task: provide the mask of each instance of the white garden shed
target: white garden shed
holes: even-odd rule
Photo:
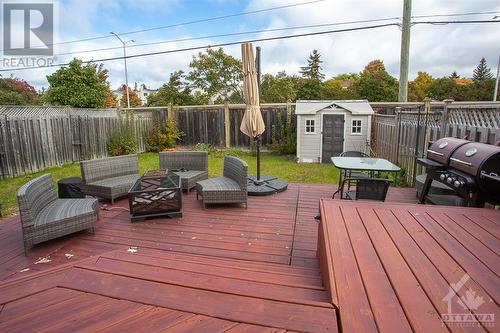
[[[359,151],[369,153],[371,130],[371,120],[374,112],[367,100],[297,100],[295,111],[297,118],[297,161],[311,163],[330,163],[330,157],[337,156],[344,151]]]

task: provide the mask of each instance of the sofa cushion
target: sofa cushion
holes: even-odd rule
[[[91,215],[96,213],[98,208],[98,203],[97,199],[57,199],[42,209],[35,219],[35,227],[39,227],[70,218],[73,218],[78,216]]]
[[[105,179],[94,182],[87,184],[87,185],[113,189],[114,191],[122,193],[123,192],[128,192],[133,184],[141,177],[137,173],[132,175],[126,175],[115,177]]]
[[[203,191],[241,191],[241,188],[237,182],[227,177],[222,176],[222,177],[211,178],[197,182],[198,185],[201,186]]]

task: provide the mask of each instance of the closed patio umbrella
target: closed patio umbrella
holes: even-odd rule
[[[246,105],[246,110],[244,114],[240,128],[242,132],[251,138],[255,138],[263,133],[265,129],[265,125],[260,111],[259,96],[259,88],[257,80],[257,73],[253,48],[251,43],[245,43],[241,45],[242,53],[243,70],[244,80],[243,85],[244,89],[243,92]]]
[[[265,126],[260,109],[259,94],[259,85],[254,53],[253,48],[251,43],[245,43],[241,45],[243,69],[243,90],[246,108],[240,128],[243,133],[251,138],[256,140],[257,146],[257,177],[249,176],[248,187],[248,194],[253,195],[266,195],[282,191],[286,189],[287,183],[282,181],[276,177],[266,176],[261,177],[260,172],[260,136],[265,130]]]

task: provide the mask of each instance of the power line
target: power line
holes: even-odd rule
[[[165,29],[175,27],[195,24],[219,20],[260,13],[277,10],[311,4],[326,1],[324,0],[312,0],[298,3],[256,10],[237,13],[214,17],[189,21],[168,25],[149,28],[125,32],[117,33],[120,36],[152,31]],[[58,45],[74,43],[103,39],[112,38],[108,35],[101,35],[103,36],[98,36],[67,41],[57,42],[52,44],[48,44],[47,46],[54,45]]]
[[[252,43],[286,39],[336,33],[355,31],[376,29],[384,27],[395,26],[399,26],[399,23],[388,23],[384,24],[375,25],[324,31],[306,33],[253,39],[240,41],[221,43],[210,45],[198,46],[169,50],[151,52],[122,56],[98,59],[87,61],[83,61],[89,63],[106,62],[110,61],[144,57],[165,54],[197,50],[202,49],[242,44],[248,42],[252,42]],[[431,21],[413,22],[413,24],[466,24],[495,23],[500,23],[500,21],[490,20],[475,20],[473,21]],[[24,67],[20,68],[4,69],[0,69],[0,72],[6,72],[35,69],[57,67],[67,66],[70,63],[61,63],[48,66]]]
[[[297,29],[316,28],[330,26],[352,24],[397,20],[402,19],[399,17],[390,17],[384,18],[363,20],[339,22],[320,24],[300,26],[290,27],[284,28],[266,29],[242,32],[228,33],[184,38],[159,41],[130,45],[129,48],[141,47],[161,44],[165,44],[177,42],[181,42],[204,39],[237,36],[267,32],[273,32],[291,30]],[[500,13],[500,11],[490,11],[486,12],[478,12],[460,13],[442,14],[422,15],[412,16],[412,18],[422,18],[454,16],[485,15]],[[86,50],[67,52],[55,54],[57,56],[76,54],[90,53],[102,51],[107,51],[122,48],[120,47],[109,47],[105,48],[101,48]]]
[[[128,48],[132,48],[139,47],[163,44],[188,41],[204,39],[225,37],[243,35],[267,32],[272,32],[292,30],[298,29],[313,28],[325,27],[329,26],[353,24],[362,23],[370,23],[383,21],[387,21],[398,20],[400,17],[392,17],[388,18],[384,18],[365,20],[351,21],[330,23],[310,25],[289,27],[283,28],[266,29],[241,32],[230,33],[211,35],[184,38],[167,40],[136,44],[129,45]],[[54,56],[58,56],[75,54],[88,53],[102,51],[112,50],[116,49],[120,49],[122,47],[110,47],[106,48],[101,48],[88,50],[76,51],[55,54]]]
[[[461,16],[480,15],[484,15],[495,14],[500,13],[500,11],[487,11],[483,12],[474,12],[462,13],[444,14],[440,14],[422,15],[418,15],[410,16],[413,18],[423,18],[442,17],[448,17]]]

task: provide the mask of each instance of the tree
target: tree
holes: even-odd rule
[[[482,57],[478,65],[473,71],[473,76],[472,78],[474,82],[487,80],[493,78],[493,74],[491,73],[491,69],[487,67],[486,61],[484,57]]]
[[[188,84],[182,80],[185,78],[184,72],[182,70],[171,73],[170,76],[169,81],[159,88],[158,91],[148,96],[147,106],[165,106],[170,104],[177,105],[184,105],[207,104],[208,100],[207,95],[193,94]]]
[[[0,105],[38,105],[42,104],[42,100],[41,96],[37,93],[34,87],[29,84],[25,81],[17,78],[0,78]]]
[[[450,74],[449,78],[455,80],[460,79],[460,77],[456,71],[453,71],[451,75]]]
[[[360,73],[360,77],[355,86],[355,90],[358,96],[373,102],[380,101],[396,101],[398,94],[398,81],[387,72],[383,63],[381,60],[374,60],[367,64],[363,71]]]
[[[128,89],[129,93],[130,108],[131,107],[135,107],[142,106],[142,101],[137,93],[129,87],[128,87],[124,84],[118,89],[122,92],[123,92],[120,102],[121,107],[128,107],[126,89]]]
[[[323,86],[322,82],[318,79],[313,79],[299,78],[297,86],[297,99],[314,100],[318,100],[323,98]]]
[[[303,78],[309,79],[313,79],[321,81],[325,78],[325,76],[321,71],[322,67],[319,65],[323,62],[320,59],[321,56],[319,52],[315,49],[314,49],[310,55],[307,61],[309,65],[301,67],[301,70],[299,71]]]
[[[271,74],[264,74],[262,78],[262,82],[260,87],[261,101],[263,103],[284,103],[289,100],[294,101],[296,100],[297,92],[297,82],[299,78],[295,76],[291,76],[287,75],[285,71],[283,71],[276,74],[275,76]]]
[[[117,101],[115,97],[109,88],[108,89],[106,93],[105,107],[108,108],[113,108],[117,107]]]
[[[225,54],[222,48],[215,50],[207,48],[206,53],[201,52],[196,56],[194,56],[189,66],[192,69],[186,78],[192,82],[193,87],[200,89],[212,99],[221,98],[225,101],[243,100],[242,85],[243,74],[241,61],[229,55]]]
[[[457,82],[449,77],[443,77],[434,80],[430,85],[428,90],[430,98],[438,100],[452,99],[456,101],[460,101],[467,100],[469,95],[468,88],[467,86],[457,84]]]
[[[75,107],[90,108],[100,108],[105,106],[107,93],[110,84],[107,82],[108,72],[104,69],[102,64],[100,65],[89,63],[84,65],[82,61],[75,58],[70,62],[68,67],[62,67],[54,73],[46,77],[49,83],[49,88],[46,95],[46,101],[51,104],[56,105],[67,105]]]
[[[412,81],[409,84],[408,101],[422,101],[429,96],[429,89],[433,81],[433,77],[426,72],[419,71],[417,77]]]
[[[355,73],[344,73],[333,77],[323,83],[323,98],[328,99],[355,99],[359,98],[356,92],[353,88],[357,85],[357,81],[359,80],[359,75]]]

